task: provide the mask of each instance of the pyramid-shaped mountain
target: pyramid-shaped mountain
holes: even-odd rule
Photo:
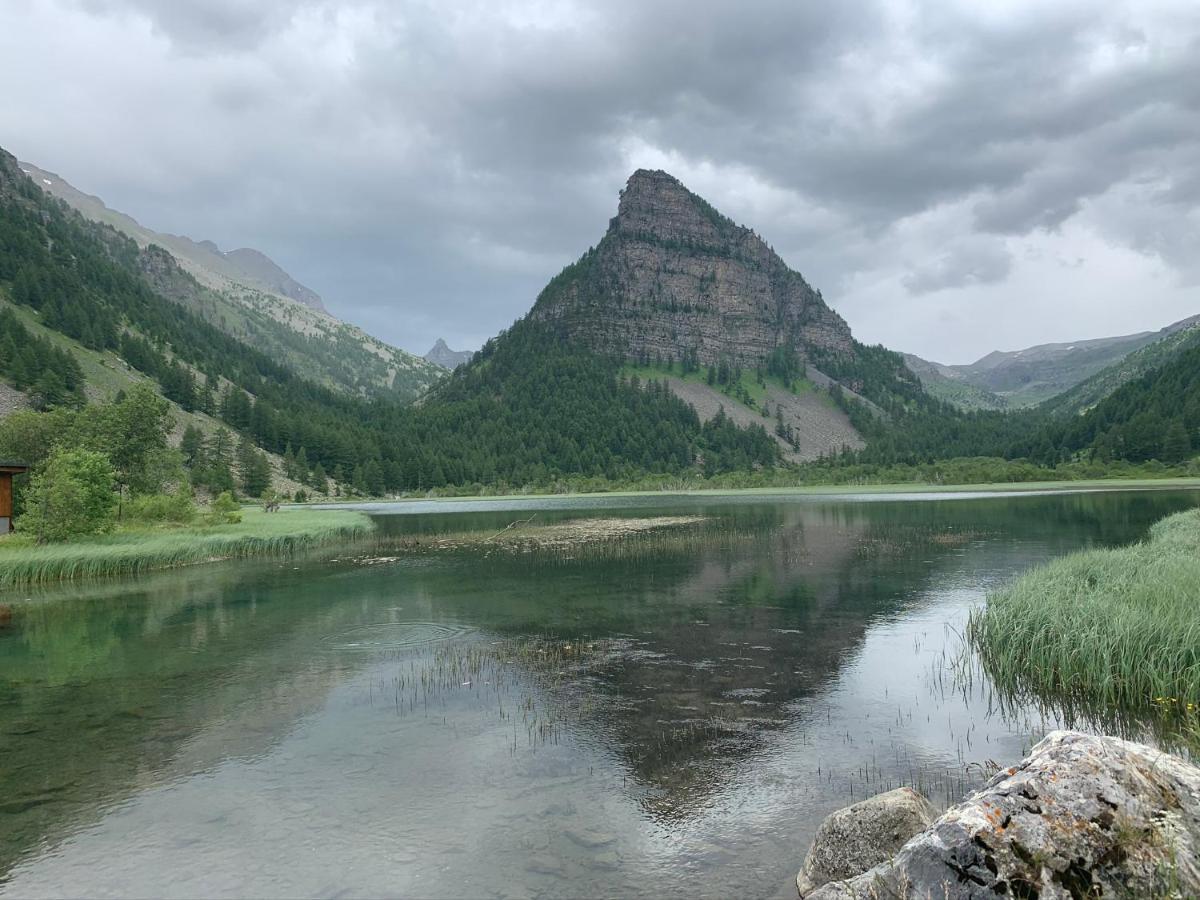
[[[705,366],[725,361],[748,368],[765,364],[778,347],[795,349],[803,360],[853,354],[853,344],[847,323],[827,306],[820,295],[752,230],[736,225],[666,172],[643,170],[633,173],[621,195],[619,209],[600,243],[548,285],[539,298],[530,318],[554,324],[564,338],[598,352],[634,359],[681,360],[687,352]]]

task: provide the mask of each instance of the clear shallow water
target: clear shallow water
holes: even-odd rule
[[[14,621],[0,632],[0,894],[15,896],[577,896],[616,895],[787,896],[814,828],[831,809],[899,783],[917,783],[940,802],[950,802],[979,779],[989,760],[1010,764],[1052,723],[1030,709],[998,715],[983,683],[964,698],[945,670],[966,613],[992,587],[1034,563],[1078,548],[1135,541],[1157,518],[1197,503],[1194,492],[1121,493],[854,501],[850,498],[625,498],[383,507],[384,546],[369,555],[397,559],[365,565],[362,550],[302,561],[211,566],[127,581],[0,598],[14,604]],[[489,531],[536,512],[536,523],[584,516],[705,515],[688,540],[632,543],[628,553],[513,554],[474,550],[412,556],[386,550],[458,530]]]

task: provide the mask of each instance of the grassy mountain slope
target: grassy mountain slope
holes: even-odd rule
[[[384,395],[406,400],[419,396],[444,374],[440,368],[421,358],[391,346],[326,313],[317,294],[299,284],[262,253],[247,248],[223,253],[213,243],[151,231],[129,216],[108,207],[98,198],[77,190],[59,176],[27,163],[18,164],[34,183],[93,222],[105,224],[137,243],[141,272],[157,293],[189,308],[231,336],[256,347],[309,379],[326,386],[364,396]]]
[[[170,302],[152,288],[144,270],[147,252],[113,229],[91,222],[39,189],[18,167],[14,158],[0,151],[0,286],[16,305],[36,313],[41,325],[99,354],[118,353],[122,364],[157,382],[165,396],[186,411],[214,415],[267,450],[281,454],[288,445],[307,448],[308,456],[341,481],[370,461],[379,467],[386,441],[381,423],[393,406],[386,401],[370,402],[307,380],[269,354],[233,338],[185,306]],[[173,259],[162,250],[150,256],[167,272],[175,266]]]
[[[160,233],[143,226],[130,216],[108,207],[102,199],[79,190],[57,174],[44,170],[29,162],[19,161],[20,168],[42,189],[70,205],[87,218],[111,226],[132,238],[142,247],[154,244],[165,248],[179,261],[181,266],[206,286],[222,290],[234,286],[252,289],[294,301],[321,312],[325,311],[321,298],[314,291],[299,283],[261,252],[248,248],[223,252],[211,241],[195,241],[185,236]]]
[[[816,459],[834,449],[860,449],[865,445],[844,410],[838,407],[828,392],[807,378],[793,378],[789,382],[775,375],[744,370],[737,382],[709,384],[703,370],[684,372],[680,366],[646,366],[628,363],[621,367],[621,375],[631,378],[636,376],[642,381],[661,381],[678,397],[695,409],[703,423],[723,413],[741,427],[763,426],[775,438],[784,461],[803,462]]]

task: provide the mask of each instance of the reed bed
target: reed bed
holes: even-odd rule
[[[971,615],[967,629],[968,643],[978,654],[983,667],[998,689],[1014,696],[1061,703],[1069,707],[1175,718],[1185,731],[1194,731],[1200,706],[1200,509],[1171,516],[1154,525],[1146,542],[1123,548],[1080,552],[1039,567],[989,597],[985,606]]]
[[[40,545],[16,544],[7,547],[0,541],[0,589],[67,579],[96,578],[131,574],[221,560],[254,557],[281,557],[320,546],[367,536],[374,528],[368,516],[349,510],[298,510],[270,514],[252,509],[243,511],[241,523],[208,527],[195,526],[121,531],[114,534],[56,544]]]

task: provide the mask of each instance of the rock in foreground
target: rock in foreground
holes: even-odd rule
[[[827,884],[808,895],[809,900],[959,898],[1200,897],[1200,769],[1174,756],[1123,740],[1062,731],[1049,734],[1020,764],[1001,773],[906,844],[893,859],[848,880]]]
[[[850,878],[892,858],[907,841],[930,825],[936,817],[936,811],[926,799],[910,788],[900,788],[868,799],[838,811],[827,817],[818,830],[801,872],[797,877],[797,887],[801,897],[806,897],[819,887],[829,882]]]

